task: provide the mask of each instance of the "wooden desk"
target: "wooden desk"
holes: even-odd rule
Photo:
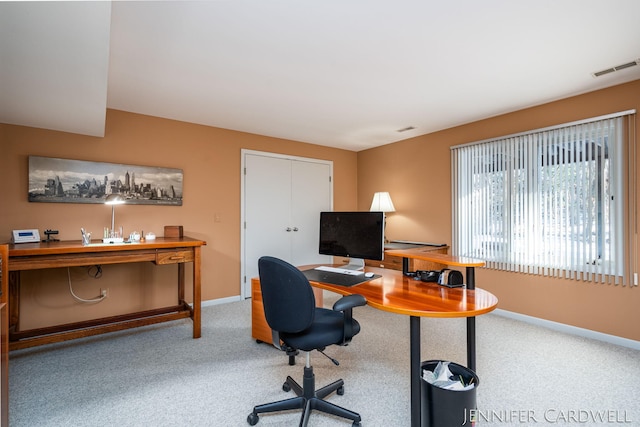
[[[9,296],[8,300],[9,318],[9,346],[10,350],[67,340],[183,318],[191,318],[193,322],[193,338],[199,338],[201,334],[201,248],[207,242],[187,237],[175,238],[160,238],[142,243],[120,244],[94,244],[87,246],[82,246],[80,241],[69,241],[42,243],[26,243],[9,246]],[[178,298],[177,305],[134,313],[24,331],[19,330],[19,319],[20,271],[38,269],[96,265],[131,263],[137,262],[152,262],[156,264],[178,264]],[[185,262],[193,264],[193,308],[185,300]]]
[[[420,370],[420,317],[437,317],[441,318],[470,317],[488,313],[496,308],[498,301],[494,295],[482,289],[449,288],[435,284],[418,281],[400,271],[367,266],[364,270],[374,272],[382,277],[351,287],[346,287],[322,282],[310,281],[311,285],[317,288],[328,290],[342,295],[361,294],[367,299],[367,304],[380,310],[410,316],[410,364],[411,386],[411,427],[419,427],[421,422],[420,383],[421,379]],[[475,340],[467,340],[467,347],[473,346],[473,354],[475,354]],[[299,266],[301,270],[313,268],[317,265]]]

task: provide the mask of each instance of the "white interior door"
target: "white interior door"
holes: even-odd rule
[[[296,265],[315,263],[329,263],[331,258],[318,254],[319,225],[319,212],[332,209],[332,162],[291,157],[243,150],[243,183],[241,277],[242,297],[246,298],[251,295],[251,278],[258,276],[257,262],[260,256],[269,255],[284,259]]]
[[[302,161],[292,161],[292,212],[291,216],[294,227],[291,263],[295,265],[301,265],[317,263],[331,263],[331,257],[318,254],[319,242],[319,226],[320,212],[331,210],[332,205],[331,178],[331,168],[328,164]]]
[[[246,155],[245,160],[245,192],[244,233],[245,237],[244,254],[244,271],[245,297],[250,296],[250,279],[258,275],[257,261],[261,256],[269,255],[284,259],[290,259],[291,253],[290,232],[285,231],[290,227],[291,203],[291,165],[289,160],[280,158],[251,155]]]

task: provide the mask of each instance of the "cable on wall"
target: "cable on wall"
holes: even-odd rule
[[[106,295],[102,295],[98,297],[91,299],[84,299],[77,296],[74,292],[72,287],[71,278],[70,268],[68,267],[67,266],[68,277],[69,289],[72,296],[78,301],[85,303],[93,303],[100,302],[106,298]]]

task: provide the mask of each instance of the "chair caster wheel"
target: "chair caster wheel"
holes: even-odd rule
[[[285,382],[282,387],[283,391],[288,392],[291,390],[291,387],[288,382]]]
[[[258,423],[259,419],[258,415],[254,413],[252,413],[248,415],[247,420],[248,424],[252,426],[256,425]]]
[[[356,421],[354,421],[352,425],[352,427],[361,427],[362,424],[360,422]]]
[[[344,395],[344,386],[340,386],[336,391],[338,395]]]

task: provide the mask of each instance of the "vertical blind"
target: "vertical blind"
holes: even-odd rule
[[[453,252],[458,255],[484,259],[488,268],[590,281],[614,283],[635,283],[635,155],[630,155],[636,144],[628,142],[635,137],[634,122],[635,110],[481,142],[452,147]]]

